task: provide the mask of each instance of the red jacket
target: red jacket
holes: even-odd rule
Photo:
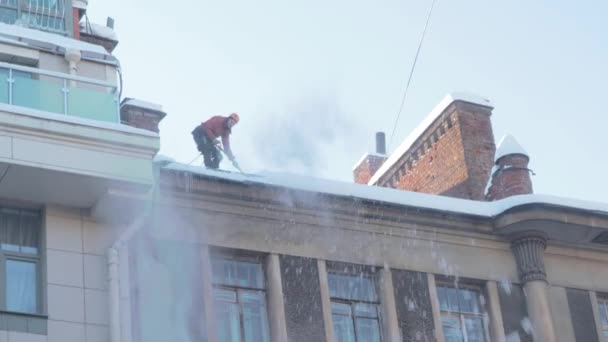
[[[219,137],[222,137],[222,142],[223,148],[226,154],[232,159],[233,155],[230,146],[229,136],[231,132],[231,129],[227,127],[227,122],[228,118],[221,116],[214,116],[201,124],[201,125],[206,134],[209,139],[213,140]]]

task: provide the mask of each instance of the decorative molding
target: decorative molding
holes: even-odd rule
[[[544,253],[546,246],[547,237],[544,233],[536,231],[530,231],[515,235],[512,239],[511,244],[511,248],[517,263],[519,277],[521,282],[525,284],[530,281],[540,280],[545,281],[547,280],[544,261]]]

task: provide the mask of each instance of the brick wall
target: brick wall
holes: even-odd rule
[[[527,156],[518,154],[504,156],[499,159],[496,169],[492,176],[491,185],[488,191],[487,198],[490,201],[499,200],[510,196],[533,193],[533,188],[528,167],[529,160]]]
[[[121,121],[123,124],[134,127],[139,128],[158,133],[159,131],[159,123],[167,114],[161,111],[135,105],[129,104],[128,98],[123,101],[120,109]]]
[[[456,101],[450,105],[443,112],[412,145],[410,149],[404,153],[400,160],[380,178],[378,185],[412,191],[478,200],[484,200],[484,192],[491,170],[496,149],[490,119],[492,109],[488,107],[460,101]]]
[[[355,168],[353,171],[354,181],[359,184],[367,184],[371,178],[375,173],[382,165],[386,158],[378,155],[373,155],[367,154]]]

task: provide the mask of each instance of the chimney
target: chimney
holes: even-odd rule
[[[384,132],[376,132],[376,153],[366,153],[353,168],[353,175],[355,183],[362,184],[367,184],[371,178],[382,165],[386,158],[386,140]]]
[[[120,113],[122,123],[130,126],[158,133],[159,131],[159,122],[167,115],[162,109],[161,105],[151,103],[130,98],[126,98],[121,102]]]
[[[73,25],[73,38],[80,41],[80,21],[86,12],[88,4],[88,0],[72,0]]]
[[[384,132],[377,132],[376,135],[376,153],[380,155],[386,155],[386,137]]]
[[[484,191],[494,161],[495,145],[491,122],[493,106],[490,101],[482,97],[464,93],[452,93],[445,97],[401,144],[370,180],[369,184],[406,190],[481,201],[485,200]]]
[[[533,193],[533,189],[530,174],[535,174],[528,168],[529,158],[527,153],[511,135],[505,135],[500,142],[495,157],[495,165],[491,173],[486,192],[486,199],[489,201],[494,201],[513,196]]]

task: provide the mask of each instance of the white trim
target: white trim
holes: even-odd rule
[[[421,135],[425,132],[427,128],[431,126],[452,103],[458,101],[463,101],[491,108],[493,108],[493,104],[490,100],[474,95],[463,93],[451,93],[446,96],[427,116],[407,137],[402,143],[390,156],[387,160],[368,182],[368,185],[375,185],[379,180],[394,164],[398,162],[401,158],[412,146]]]
[[[80,82],[98,85],[107,87],[112,88],[117,88],[117,85],[108,82],[90,78],[73,75],[47,70],[36,68],[13,64],[2,62],[0,62],[0,68],[4,68],[28,72],[30,73],[49,76],[63,79],[67,79]]]
[[[102,129],[126,133],[146,136],[150,137],[159,138],[159,134],[154,132],[121,124],[117,123],[103,122],[90,119],[86,119],[75,116],[70,116],[62,114],[52,113],[24,107],[0,103],[0,111],[21,115],[30,116],[43,119],[56,121]]]
[[[20,39],[25,39],[42,42],[66,49],[73,49],[91,52],[106,56],[111,55],[103,47],[66,37],[56,34],[28,28],[16,25],[11,25],[3,23],[0,23],[0,35],[10,37],[14,37]]]

